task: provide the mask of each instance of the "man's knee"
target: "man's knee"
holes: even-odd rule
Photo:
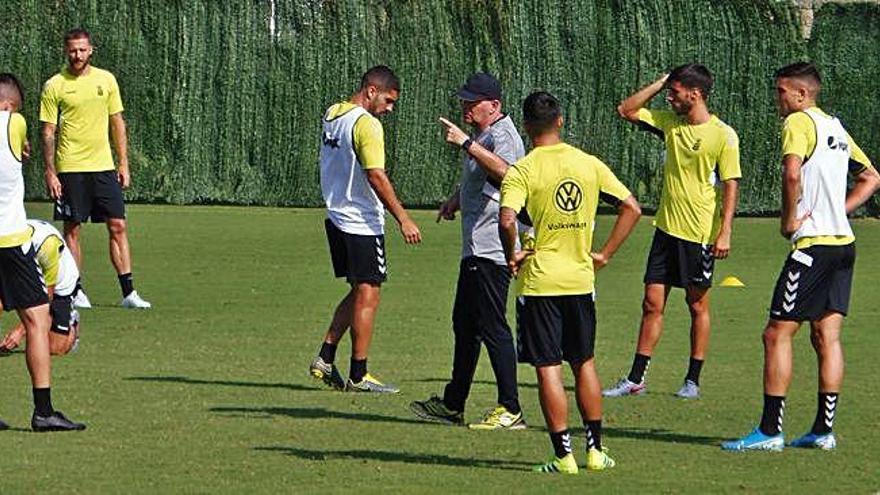
[[[80,223],[69,222],[65,222],[63,227],[63,231],[64,235],[66,241],[70,242],[71,240],[78,241],[80,233],[81,227]]]
[[[373,307],[378,306],[380,299],[380,285],[376,283],[365,282],[355,284],[353,287],[356,305],[361,306]]]
[[[643,315],[657,317],[662,316],[664,311],[665,302],[660,298],[646,294],[642,303],[642,307]]]
[[[108,219],[106,222],[107,229],[111,236],[116,237],[122,237],[127,234],[127,230],[126,221],[123,219]]]
[[[690,313],[692,317],[700,316],[709,312],[709,303],[708,290],[703,288],[698,288],[692,287],[687,289],[686,300]]]

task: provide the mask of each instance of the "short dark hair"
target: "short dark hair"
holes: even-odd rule
[[[17,92],[20,104],[23,104],[24,98],[24,91],[21,84],[14,74],[8,73],[0,73],[0,99],[7,99],[15,96],[10,94],[12,91]]]
[[[383,65],[379,65],[371,68],[364,73],[361,79],[361,84],[360,89],[365,89],[371,85],[375,86],[383,91],[400,91],[400,82],[398,78],[388,66]]]
[[[667,85],[673,82],[677,82],[687,88],[700,90],[704,99],[708,98],[714,85],[714,79],[712,74],[704,65],[693,63],[689,63],[674,68],[669,74],[667,81]]]
[[[536,91],[527,96],[523,104],[523,117],[524,123],[533,132],[542,132],[547,130],[554,126],[557,120],[562,114],[561,106],[557,98],[548,92],[544,91]]]
[[[810,80],[818,86],[821,86],[821,77],[817,68],[812,63],[800,61],[783,67],[776,70],[774,74],[776,79],[785,78],[795,78],[805,80]]]
[[[91,36],[89,32],[83,28],[79,27],[78,28],[74,28],[68,31],[67,32],[64,37],[64,42],[66,45],[69,41],[77,39],[87,39],[91,44]]]

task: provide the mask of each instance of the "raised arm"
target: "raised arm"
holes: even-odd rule
[[[634,123],[639,123],[638,111],[646,106],[647,103],[655,96],[662,91],[669,75],[665,74],[650,84],[637,91],[621,102],[617,107],[617,111],[621,118]]]
[[[384,169],[380,168],[372,168],[365,171],[368,181],[380,200],[398,223],[399,228],[404,239],[407,244],[416,244],[421,242],[421,234],[417,225],[413,222],[404,208],[398,199],[391,183],[386,174]]]
[[[503,158],[488,150],[475,141],[470,140],[469,136],[457,126],[447,119],[440,117],[439,120],[446,129],[446,141],[457,146],[461,146],[470,141],[465,149],[475,160],[478,165],[486,172],[491,183],[497,186],[501,183],[510,165]]]

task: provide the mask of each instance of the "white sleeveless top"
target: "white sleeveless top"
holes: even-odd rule
[[[355,123],[361,118],[367,118],[368,112],[359,105],[347,112],[329,120],[326,113],[323,119],[323,130],[320,153],[320,176],[323,197],[327,208],[328,217],[337,228],[347,233],[361,235],[382,235],[384,231],[384,207],[367,179],[366,173],[355,152],[353,134]]]
[[[20,233],[27,229],[24,205],[24,181],[22,173],[22,163],[14,156],[9,139],[9,129],[11,113],[7,111],[0,111],[0,237]]]
[[[810,215],[792,237],[791,242],[797,242],[800,238],[823,236],[853,236],[853,232],[849,223],[845,208],[847,189],[848,167],[851,151],[848,144],[847,133],[837,118],[825,116],[811,109],[804,112],[811,117],[816,127],[816,147],[813,153],[801,167],[801,178],[802,192],[797,205],[797,215],[799,219],[806,215]]]
[[[64,238],[61,234],[54,226],[47,222],[40,220],[28,219],[26,224],[33,229],[31,241],[37,254],[41,250],[46,239],[53,236],[61,240],[63,248],[60,252],[58,278],[54,290],[56,295],[61,296],[67,296],[72,295],[76,287],[79,276],[79,272],[75,260],[64,242]],[[42,257],[38,254],[38,259]]]

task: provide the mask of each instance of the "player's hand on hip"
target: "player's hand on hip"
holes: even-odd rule
[[[440,116],[439,120],[446,130],[445,140],[449,143],[461,146],[469,137],[468,135],[452,122]]]
[[[123,189],[127,189],[130,185],[130,175],[129,171],[127,167],[120,167],[117,171],[117,178],[120,185]]]
[[[591,251],[590,255],[593,261],[594,271],[597,272],[603,268],[609,263],[610,259],[605,254],[592,252]]]
[[[438,211],[438,215],[436,221],[438,224],[442,220],[447,220],[451,221],[455,219],[455,211],[450,204],[449,201],[444,201],[440,206]]]
[[[417,244],[421,242],[421,234],[419,228],[411,219],[407,219],[400,223],[400,230],[407,244]]]
[[[731,237],[730,233],[726,233],[722,232],[717,237],[712,248],[712,254],[715,259],[726,259],[729,255],[731,243]]]
[[[62,196],[62,186],[56,174],[48,171],[45,175],[45,180],[47,188],[47,191],[51,199],[55,200],[59,200]]]
[[[25,161],[30,159],[31,155],[31,149],[30,142],[27,141],[26,140],[22,149],[22,161]]]

